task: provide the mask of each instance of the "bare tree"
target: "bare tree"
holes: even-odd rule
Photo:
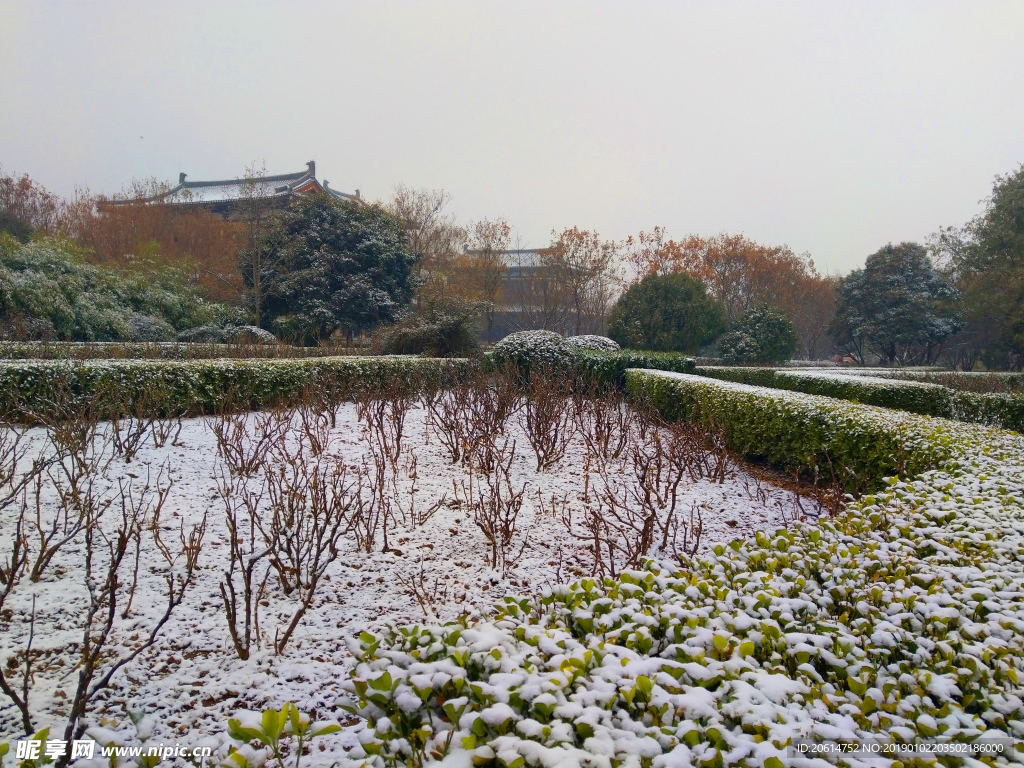
[[[567,286],[560,278],[558,265],[541,252],[523,249],[518,242],[509,254],[509,280],[505,293],[507,305],[516,313],[516,324],[521,330],[540,329],[560,332],[565,329],[570,313],[571,303]]]
[[[570,383],[567,376],[553,370],[531,373],[519,419],[537,458],[537,470],[541,471],[552,466],[562,458],[575,430],[574,411]]]
[[[413,189],[401,183],[396,188],[393,198],[385,207],[401,221],[409,241],[410,249],[418,258],[416,266],[416,277],[420,285],[416,300],[417,307],[421,306],[421,298],[441,296],[446,293],[454,277],[454,268],[466,239],[466,230],[456,224],[455,217],[444,212],[451,199],[451,195],[443,190]]]
[[[512,228],[504,219],[489,220],[483,219],[469,226],[468,247],[463,257],[466,273],[479,298],[485,302],[486,334],[488,343],[492,342],[492,332],[496,310],[502,297],[502,290],[507,272],[505,256],[510,247]]]
[[[597,233],[572,227],[561,232],[549,248],[542,251],[543,258],[559,282],[564,285],[570,313],[573,319],[573,333],[578,336],[588,330],[598,330],[608,309],[618,278],[616,267],[617,247],[613,241],[602,241]]]
[[[356,483],[349,479],[345,465],[329,462],[312,462],[303,457],[293,463],[282,465],[267,475],[268,496],[271,507],[269,521],[259,515],[255,522],[270,550],[269,557],[285,595],[296,597],[298,604],[283,632],[275,632],[275,652],[281,654],[298,625],[314,603],[318,587],[326,571],[339,555],[338,542],[351,528],[353,514],[358,508],[358,497],[355,491]]]
[[[70,698],[70,712],[63,739],[66,743],[80,737],[86,728],[84,716],[97,693],[108,686],[114,674],[155,643],[159,634],[193,583],[206,526],[206,517],[187,531],[183,520],[179,527],[179,544],[173,548],[162,538],[160,514],[166,495],[158,488],[155,498],[148,483],[137,495],[130,481],[120,487],[120,517],[113,532],[106,533],[100,519],[91,519],[84,529],[85,545],[84,557],[85,585],[89,597],[82,621],[82,640],[79,646],[78,681],[74,695]],[[151,533],[155,546],[165,560],[163,574],[166,587],[166,601],[161,616],[130,650],[114,652],[108,646],[118,613],[117,607],[125,589],[122,567],[139,528],[145,528]],[[70,749],[56,764],[62,768],[70,762]]]
[[[267,235],[274,208],[274,189],[268,179],[264,162],[258,168],[254,162],[247,166],[242,182],[238,187],[236,208],[244,225],[244,246],[240,256],[241,267],[252,298],[255,325],[260,327],[262,320],[262,310],[266,299],[270,273],[273,267],[272,259],[273,249],[267,241]]]
[[[499,568],[504,572],[516,565],[526,547],[528,532],[523,538],[518,555],[512,556],[513,545],[517,532],[518,517],[522,506],[526,488],[526,482],[517,490],[511,478],[511,467],[515,452],[515,442],[506,441],[497,450],[497,457],[494,471],[481,475],[471,474],[468,483],[463,482],[463,493],[467,504],[472,511],[474,524],[480,529],[489,544],[491,568]]]
[[[257,480],[245,476],[235,477],[221,470],[218,480],[218,490],[225,507],[225,519],[228,535],[228,566],[222,576],[219,589],[224,604],[229,632],[236,652],[242,661],[249,658],[254,640],[259,646],[258,619],[259,602],[265,589],[269,566],[258,573],[261,563],[272,551],[276,542],[257,541],[256,521],[260,513],[260,505],[266,489],[266,480],[260,476],[257,489],[249,486]]]

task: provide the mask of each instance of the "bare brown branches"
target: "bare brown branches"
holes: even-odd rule
[[[186,530],[184,522],[180,523],[179,542],[172,548],[161,536],[160,515],[170,486],[158,478],[156,486],[147,485],[137,490],[132,482],[120,484],[120,514],[113,531],[108,532],[98,520],[89,520],[85,526],[84,579],[88,600],[82,620],[82,640],[79,648],[78,681],[74,694],[70,699],[70,713],[63,737],[65,741],[80,737],[86,727],[83,717],[98,692],[108,686],[115,673],[155,643],[160,632],[184,597],[193,582],[206,529],[206,519]],[[139,541],[139,530],[150,530],[155,547],[166,561],[162,571],[166,587],[166,601],[162,615],[128,652],[112,652],[108,646],[118,613],[117,607],[125,592],[124,566],[132,541]],[[65,766],[70,759],[66,754],[57,764]]]
[[[223,413],[210,418],[207,422],[216,437],[218,451],[232,475],[244,477],[252,476],[267,464],[270,453],[282,444],[292,422],[292,413],[284,410],[273,410],[250,413],[232,412],[226,409]]]
[[[536,455],[538,472],[551,467],[563,457],[575,430],[574,411],[569,379],[565,375],[553,370],[533,373],[526,387],[524,403],[520,413],[520,422]]]
[[[526,482],[517,490],[512,480],[511,467],[515,452],[515,442],[510,443],[506,440],[497,450],[494,470],[483,475],[470,474],[468,482],[463,482],[464,501],[472,511],[474,524],[480,529],[489,545],[491,566],[504,572],[515,566],[521,557],[527,544],[528,534],[524,535],[518,555],[513,555],[513,543],[516,538],[518,519],[526,489]]]

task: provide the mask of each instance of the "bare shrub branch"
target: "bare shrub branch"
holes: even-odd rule
[[[575,420],[570,381],[564,373],[550,369],[545,372],[533,371],[526,387],[525,400],[520,415],[520,424],[524,429],[537,458],[537,470],[542,471],[552,466],[562,458],[574,433]]]

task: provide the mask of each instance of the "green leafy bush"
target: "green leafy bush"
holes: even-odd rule
[[[115,360],[91,361],[21,361],[0,363],[0,416],[10,418],[60,415],[55,409],[60,404],[91,403],[97,412],[108,418],[128,414],[139,402],[147,408],[163,412],[211,413],[226,407],[245,409],[292,402],[302,397],[308,386],[321,385],[340,398],[348,397],[355,387],[374,387],[401,380],[413,387],[445,385],[469,373],[469,361],[398,357],[329,357],[323,358],[269,360],[225,359],[183,361]]]
[[[491,363],[499,367],[511,367],[516,368],[525,375],[532,369],[563,369],[571,366],[576,352],[559,333],[543,330],[530,330],[511,334],[503,338],[492,347],[488,356]]]
[[[840,404],[841,418],[851,425],[861,418],[868,439],[886,424],[910,438],[903,446],[923,455],[909,463],[926,468],[945,455],[943,468],[922,471],[910,483],[890,479],[874,494],[861,497],[836,518],[716,545],[707,557],[662,563],[601,581],[586,579],[549,588],[532,597],[505,596],[487,621],[424,627],[397,627],[349,642],[357,662],[348,686],[367,725],[359,735],[363,753],[390,766],[432,763],[511,767],[563,765],[782,767],[793,760],[788,748],[798,739],[832,744],[859,741],[887,746],[924,740],[1016,744],[1024,740],[1024,709],[1020,683],[1024,668],[1024,607],[1021,603],[1024,499],[1024,439],[1006,432],[910,416],[897,421],[871,407]],[[779,419],[778,429],[799,431],[831,404],[819,398],[713,382],[682,382],[702,393],[717,390],[744,412],[759,406]],[[630,371],[631,384],[650,384],[670,376]],[[934,757],[899,756],[906,766],[935,765]]]
[[[749,308],[739,319],[734,328],[718,339],[718,353],[724,363],[778,363],[789,359],[796,350],[798,340],[793,323],[783,310],[763,305]]]
[[[36,337],[75,341],[162,340],[183,329],[241,319],[241,310],[204,301],[197,291],[186,284],[183,276],[172,270],[132,273],[122,273],[108,268],[87,264],[74,246],[56,239],[45,239],[21,245],[8,238],[0,248],[0,327],[25,329]]]
[[[448,300],[428,302],[424,312],[378,331],[374,340],[375,347],[383,354],[418,354],[433,357],[478,357],[483,349],[478,337],[481,314],[479,305],[473,302]]]

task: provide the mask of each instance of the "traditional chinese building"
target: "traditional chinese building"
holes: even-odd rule
[[[361,200],[359,189],[352,194],[341,192],[330,188],[327,179],[320,183],[315,175],[315,161],[309,161],[306,165],[306,170],[287,174],[207,181],[188,181],[186,172],[179,173],[178,185],[161,194],[141,199],[106,200],[100,207],[142,203],[200,207],[229,218],[254,199],[259,199],[272,208],[283,209],[298,196],[313,193],[326,193],[339,199],[352,200]]]

